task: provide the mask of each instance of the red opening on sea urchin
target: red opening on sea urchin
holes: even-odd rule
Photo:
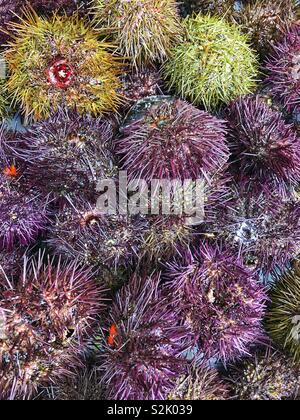
[[[69,63],[66,59],[61,58],[57,58],[51,64],[46,71],[48,83],[60,89],[65,89],[69,87],[73,82],[75,73],[73,65]]]

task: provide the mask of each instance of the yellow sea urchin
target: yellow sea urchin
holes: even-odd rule
[[[33,10],[29,8],[20,23],[12,23],[11,28],[14,34],[5,55],[8,65],[10,76],[7,82],[7,87],[11,95],[13,102],[19,102],[26,115],[31,115],[36,119],[48,117],[50,110],[56,110],[60,106],[75,108],[81,113],[99,114],[109,110],[115,110],[120,100],[116,90],[121,86],[117,76],[120,66],[118,61],[109,51],[113,47],[109,44],[98,40],[96,30],[75,14],[71,17],[55,15],[48,19],[37,15]]]

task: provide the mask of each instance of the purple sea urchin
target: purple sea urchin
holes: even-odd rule
[[[171,211],[170,214],[161,214],[148,216],[148,225],[145,230],[144,237],[144,244],[143,249],[148,257],[160,260],[171,258],[175,254],[181,249],[188,246],[193,243],[199,233],[199,226],[211,222],[215,220],[215,211],[219,208],[220,204],[226,202],[229,193],[227,183],[232,179],[228,176],[221,173],[209,179],[207,179],[201,183],[201,188],[198,192],[194,189],[193,194],[199,194],[198,199],[184,194],[180,197],[183,202],[179,202],[181,213],[176,213],[176,206],[170,207]],[[170,196],[171,199],[175,199],[175,196]],[[166,203],[162,201],[163,208]]]
[[[300,205],[299,200],[292,196],[283,200],[281,196],[269,190],[263,191],[258,193],[234,184],[231,187],[230,195],[225,203],[219,205],[219,209],[215,208],[215,219],[208,228],[208,232],[213,232],[218,239],[225,240],[228,245],[236,250],[244,259],[246,265],[259,269],[266,273],[274,269],[276,265],[283,266],[292,258],[297,255],[299,250],[300,230]]]
[[[102,382],[107,391],[106,398],[120,400],[164,400],[174,387],[177,379],[185,371],[186,363],[181,354],[187,349],[189,341],[187,328],[178,325],[178,318],[175,309],[171,307],[168,298],[161,295],[158,290],[160,276],[156,274],[146,278],[134,277],[117,295],[107,322],[107,329],[103,330],[103,338],[100,349],[101,353],[99,359],[100,365],[99,369],[103,376]]]
[[[32,244],[37,238],[39,234],[46,228],[48,221],[48,209],[47,211],[48,202],[41,200],[39,196],[33,193],[22,193],[17,187],[15,182],[8,179],[11,175],[14,177],[17,169],[13,166],[8,168],[4,175],[0,176],[0,250],[13,250],[16,245],[26,246]]]
[[[16,248],[16,247],[11,251],[1,251],[0,254],[0,278],[2,278],[6,276],[10,279],[15,277],[20,274],[22,267],[23,258],[24,254],[24,250],[21,249],[23,248]]]
[[[30,160],[32,156],[31,151],[31,147],[21,133],[17,133],[15,130],[8,128],[4,121],[2,125],[0,123],[0,175],[6,174],[16,179],[23,174],[28,160]],[[9,173],[8,169],[13,167],[15,168],[15,173]]]
[[[51,231],[49,242],[54,252],[71,259],[78,258],[81,262],[93,265],[103,265],[114,269],[123,265],[127,266],[136,259],[142,244],[143,234],[143,224],[137,219],[132,219],[128,216],[114,215],[104,215],[92,205],[88,201],[72,201],[59,212],[56,218],[56,222]]]
[[[229,397],[229,387],[221,378],[217,370],[206,366],[205,363],[200,363],[202,364],[189,366],[187,373],[179,378],[175,387],[168,397],[169,400],[187,400],[191,401],[200,400],[204,401],[227,400]]]
[[[110,44],[99,41],[97,31],[76,14],[71,17],[54,15],[48,19],[44,17],[40,17],[31,9],[20,22],[11,25],[13,38],[4,54],[8,64],[9,76],[6,86],[13,100],[19,103],[25,114],[36,119],[47,118],[52,111],[56,111],[60,107],[76,108],[78,112],[98,115],[111,110],[116,110],[120,100],[117,90],[121,85],[117,77],[120,67],[118,60],[108,51],[112,48]]]
[[[100,28],[108,28],[112,33],[114,41],[118,45],[120,53],[124,56],[130,58],[135,66],[139,67],[153,63],[164,61],[169,54],[171,48],[175,43],[179,41],[182,30],[178,13],[177,2],[173,0],[94,0],[95,12],[95,19],[99,22]]]
[[[167,265],[166,277],[167,281],[167,288],[173,296],[174,306],[180,310],[183,323],[190,326],[201,351],[209,358],[215,357],[225,362],[236,359],[249,353],[250,347],[261,340],[263,335],[262,322],[265,311],[265,305],[267,297],[263,287],[257,283],[257,279],[250,270],[246,268],[240,258],[230,251],[212,247],[200,244],[197,249],[193,248],[187,250]]]
[[[255,354],[254,358],[248,359],[230,369],[230,380],[233,385],[233,392],[236,399],[241,400],[295,400],[299,395],[299,389],[300,371],[299,367],[283,354],[268,349],[264,352],[260,351]]]
[[[266,68],[269,73],[268,80],[272,94],[281,101],[289,112],[300,111],[300,24],[296,24],[287,34],[283,40],[283,41],[275,45],[273,54],[270,58],[266,66]]]
[[[112,142],[114,134],[114,126],[111,120],[102,118],[93,118],[89,116],[83,116],[73,111],[61,110],[47,120],[37,123],[28,129],[23,136],[31,147],[28,156],[28,163],[25,178],[28,185],[45,195],[51,194],[54,198],[58,199],[67,195],[88,197],[95,200],[97,184],[100,180],[115,177],[116,168],[112,151],[113,149]]]
[[[212,175],[225,165],[229,157],[229,152],[225,140],[225,127],[224,122],[197,108],[183,101],[164,96],[162,97],[151,97],[137,103],[130,115],[128,121],[122,129],[122,137],[117,144],[117,152],[121,157],[121,165],[128,173],[129,179],[137,179],[141,178],[148,182],[154,179],[166,179],[171,180],[196,179],[201,178],[205,175]]]
[[[76,262],[68,265],[59,265],[55,268],[51,260],[45,265],[39,259],[24,263],[24,271],[19,282],[15,285],[7,282],[5,290],[0,292],[0,305],[5,314],[5,321],[0,340],[1,357],[0,362],[0,386],[2,399],[28,399],[36,392],[38,386],[50,384],[54,379],[68,374],[71,366],[80,365],[79,357],[85,350],[90,327],[102,307],[102,292],[93,281],[90,270],[79,269]]]
[[[297,136],[291,125],[287,125],[283,119],[282,114],[271,109],[258,97],[247,97],[242,98],[231,104],[227,112],[227,118],[229,123],[230,133],[231,150],[233,154],[234,163],[237,168],[239,176],[248,180],[250,185],[254,188],[264,185],[272,189],[276,189],[286,194],[287,190],[290,191],[291,186],[297,186],[300,179],[300,140]]]
[[[146,69],[131,73],[132,72],[127,72],[120,78],[122,85],[120,92],[126,103],[126,108],[129,108],[133,105],[138,101],[150,96],[155,96],[161,94],[161,88],[162,82],[161,77],[158,70],[152,67]]]

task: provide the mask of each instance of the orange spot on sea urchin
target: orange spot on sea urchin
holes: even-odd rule
[[[109,329],[108,345],[113,346],[115,342],[115,338],[117,335],[117,326],[114,324],[113,323]]]
[[[12,166],[8,166],[4,169],[3,173],[5,176],[12,177],[16,177],[18,175],[18,171],[15,165],[10,165]]]

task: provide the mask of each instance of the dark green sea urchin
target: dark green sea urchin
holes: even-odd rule
[[[227,23],[221,18],[199,15],[186,18],[184,22],[185,32],[185,39],[172,49],[170,58],[164,68],[164,75],[170,88],[175,90],[177,94],[191,101],[195,104],[202,104],[208,109],[215,109],[223,103],[227,103],[242,95],[250,93],[255,89],[258,65],[256,56],[250,47],[247,36],[243,35],[237,26]]]
[[[206,366],[204,362],[199,364],[189,366],[187,373],[179,378],[175,387],[168,397],[169,400],[183,400],[196,401],[194,400],[208,401],[225,400],[229,398],[229,386],[221,378],[218,371],[216,369]]]
[[[250,1],[244,1],[244,6],[239,12],[234,14],[233,17],[241,26],[243,31],[248,34],[253,44],[263,57],[271,50],[274,45],[284,34],[296,19],[295,6],[295,0],[252,0]]]
[[[293,358],[295,362],[299,363],[300,359],[300,272],[298,268],[293,269],[281,274],[274,274],[277,281],[274,286],[271,292],[271,300],[267,314],[266,321],[266,329],[274,343],[286,352]]]
[[[253,358],[247,359],[229,369],[229,378],[232,385],[232,392],[235,399],[240,400],[294,400],[299,396],[300,384],[300,368],[287,357],[279,352],[269,349],[266,351],[257,351]]]
[[[102,388],[99,384],[99,379],[96,373],[86,368],[79,368],[73,375],[63,380],[58,381],[52,386],[43,391],[42,398],[44,400],[75,401],[94,400],[104,400],[104,392]]]
[[[179,41],[182,30],[178,13],[177,2],[173,0],[94,0],[95,14],[95,18],[101,29],[107,28],[111,31],[114,41],[117,45],[121,54],[126,57],[132,60],[134,66],[139,67],[153,63],[164,61],[169,54],[171,47]]]
[[[241,4],[244,0],[240,1],[232,0],[183,0],[183,3],[188,13],[199,12],[222,17],[226,17],[228,15],[231,19],[234,13],[234,12],[238,10],[242,5]]]

